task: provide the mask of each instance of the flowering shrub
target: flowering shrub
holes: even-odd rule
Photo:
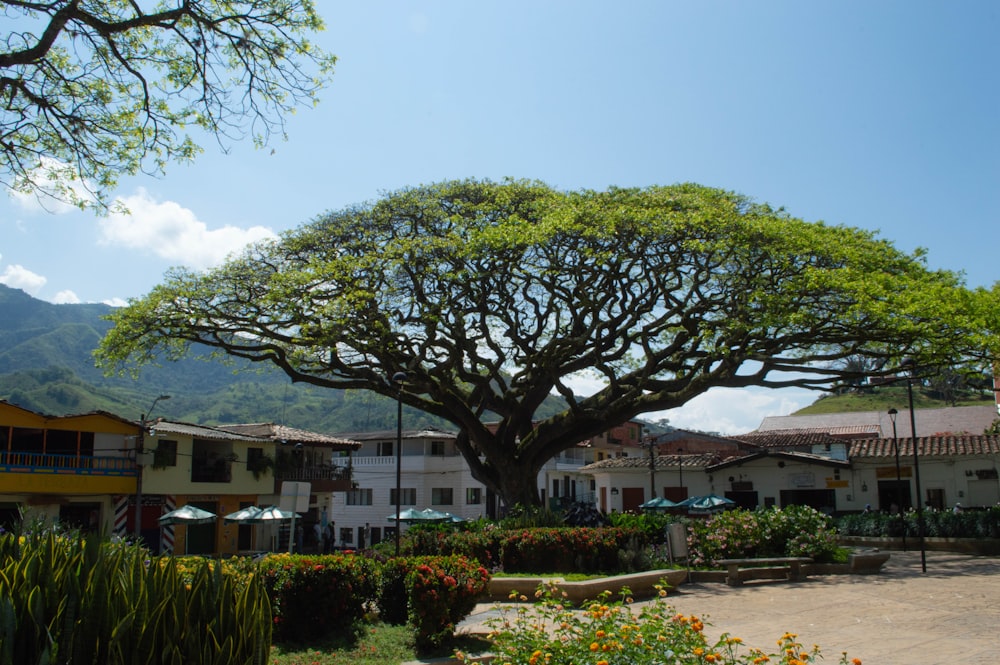
[[[369,558],[351,554],[315,555],[270,554],[260,562],[260,573],[267,589],[274,619],[275,637],[280,640],[302,641],[327,635],[335,629],[341,630],[350,629],[363,617],[366,602],[376,597],[379,586],[379,568],[376,562]]]
[[[725,511],[700,522],[693,520],[689,527],[688,546],[692,564],[698,566],[710,566],[720,559],[762,556],[809,556],[819,560],[831,560],[837,547],[837,533],[831,518],[810,507],[793,505],[782,509],[765,509],[754,511],[737,510]]]
[[[407,564],[410,568],[405,581],[409,597],[409,619],[416,632],[415,640],[418,648],[437,647],[453,637],[455,625],[471,613],[479,597],[486,592],[490,578],[488,571],[473,560],[458,556],[420,557],[407,560]]]
[[[711,566],[719,559],[757,556],[765,541],[763,528],[755,513],[742,510],[732,510],[723,512],[701,521],[694,521],[689,525],[688,546],[691,563],[695,566]]]
[[[453,635],[454,625],[471,613],[477,599],[487,590],[490,577],[488,571],[473,560],[463,557],[453,556],[401,557],[389,559],[383,563],[381,578],[382,582],[377,604],[380,619],[386,623],[398,625],[408,621],[415,627],[416,643],[420,646],[438,646]]]
[[[558,591],[553,587],[540,587],[536,594],[537,604],[519,605],[514,609],[501,609],[498,617],[487,622],[495,656],[494,662],[533,665],[572,665],[587,663],[599,665],[671,663],[677,665],[712,663],[738,665],[755,665],[761,663],[779,663],[785,665],[803,665],[816,662],[821,656],[818,646],[806,651],[793,633],[786,633],[777,641],[778,651],[770,653],[744,648],[741,639],[724,634],[712,644],[704,634],[705,622],[700,618],[675,613],[665,600],[666,590],[660,590],[660,597],[635,612],[627,599],[612,603],[607,595],[579,610],[572,608],[558,597]],[[840,659],[841,665],[862,665],[858,658],[848,662],[846,652]],[[458,651],[455,658],[465,662],[466,655]]]
[[[619,572],[619,552],[628,548],[631,542],[641,538],[641,533],[634,529],[605,527],[601,528],[539,528],[510,531],[505,534],[500,551],[500,563],[504,571],[532,573],[567,572]]]
[[[790,505],[781,510],[775,509],[762,510],[755,513],[763,527],[766,553],[778,556],[808,556],[821,560],[830,558],[837,547],[837,534],[832,518],[808,506]]]

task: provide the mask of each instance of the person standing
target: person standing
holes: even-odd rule
[[[336,533],[335,530],[335,523],[332,519],[326,526],[324,537],[324,553],[331,553],[335,548]]]

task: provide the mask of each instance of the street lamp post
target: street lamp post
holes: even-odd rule
[[[649,461],[650,483],[650,498],[656,498],[657,496],[655,484],[655,458],[654,454],[655,442],[655,437],[648,437],[647,442],[649,449]]]
[[[898,412],[896,408],[890,408],[888,412],[892,425],[893,435],[893,445],[894,449],[897,483],[895,495],[897,500],[897,508],[899,513],[901,528],[902,546],[904,553],[907,549],[906,544],[906,527],[902,501],[901,481],[900,458],[899,448],[896,424],[896,420]]]
[[[402,431],[402,405],[401,394],[407,375],[403,372],[396,372],[392,377],[392,382],[397,385],[397,421],[396,452],[396,490],[395,503],[396,515],[394,536],[395,542],[395,554],[398,558],[400,554],[401,508],[401,453]]]
[[[160,395],[155,398],[150,406],[145,413],[140,415],[140,430],[137,438],[135,454],[137,474],[136,481],[136,490],[134,514],[135,519],[134,530],[134,534],[137,540],[141,538],[142,512],[142,490],[143,468],[140,455],[145,453],[144,447],[145,435],[153,410],[159,401],[170,399],[171,395]]]
[[[918,534],[920,546],[922,572],[926,573],[925,530],[919,468],[919,446],[915,426],[914,402],[912,384],[912,372],[909,372],[906,377],[911,425],[911,432],[913,448],[914,475],[915,483],[917,516],[918,522]],[[906,360],[902,364],[911,368],[914,364],[911,358]]]
[[[683,480],[683,457],[681,453],[684,453],[683,448],[677,448],[678,458],[678,464],[679,484],[681,496],[682,500],[686,498],[686,492],[684,491]]]

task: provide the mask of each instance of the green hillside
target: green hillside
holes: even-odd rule
[[[32,298],[24,292],[0,285],[0,399],[49,415],[65,415],[101,410],[138,420],[157,395],[170,394],[172,399],[159,402],[152,416],[210,425],[240,422],[272,422],[323,432],[338,432],[392,429],[396,423],[396,401],[365,391],[342,391],[291,383],[285,375],[273,369],[242,362],[229,363],[195,358],[143,368],[138,377],[105,377],[94,365],[92,353],[110,325],[103,317],[112,311],[107,305],[55,305]],[[453,429],[448,423],[404,406],[404,423],[407,428],[434,426]],[[560,411],[561,401],[553,396],[543,416]]]
[[[823,395],[810,405],[797,411],[794,415],[808,415],[829,413],[887,411],[891,408],[901,411],[908,407],[908,398],[907,389],[905,385],[873,387],[863,391],[855,391],[838,394]],[[992,391],[979,388],[966,390],[953,401],[944,398],[928,385],[913,385],[914,409],[931,408],[942,408],[952,406],[987,406],[995,403]]]

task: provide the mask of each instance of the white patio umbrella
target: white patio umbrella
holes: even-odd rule
[[[191,505],[186,505],[166,513],[158,518],[160,526],[166,526],[182,524],[206,524],[215,521],[218,517],[213,513],[209,512]]]

